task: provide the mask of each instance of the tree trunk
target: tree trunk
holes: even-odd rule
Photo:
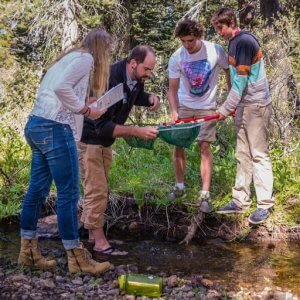
[[[238,7],[239,13],[240,27],[243,28],[251,23],[255,15],[255,5],[252,1],[244,0],[238,0]]]
[[[270,25],[272,25],[274,21],[274,20],[278,18],[278,13],[280,10],[280,5],[279,0],[260,0],[260,12],[263,18],[263,19],[267,20],[267,24]]]
[[[63,17],[63,24],[62,45],[62,50],[64,51],[72,47],[77,40],[78,38],[78,25],[76,20],[75,11],[75,5],[73,1],[71,0],[65,0],[63,4],[65,12],[65,13]]]

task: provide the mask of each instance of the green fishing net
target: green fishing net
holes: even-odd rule
[[[188,148],[193,142],[199,133],[200,127],[200,123],[183,123],[181,124],[175,124],[163,126],[161,124],[158,128],[159,133],[158,137],[164,141],[170,144],[181,147]],[[154,149],[154,145],[155,139],[149,140],[144,140],[140,138],[133,136],[128,137],[123,137],[128,145],[134,148],[142,148],[152,150]]]
[[[144,140],[138,137],[134,136],[129,136],[131,137],[124,137],[125,140],[128,145],[134,148],[142,148],[150,150],[153,150],[154,148],[154,143],[155,139],[150,140]]]
[[[198,123],[183,123],[181,124],[169,125],[163,126],[159,126],[158,131],[159,129],[159,138],[168,143],[177,146],[187,148],[190,146],[198,135],[200,130],[200,124]]]

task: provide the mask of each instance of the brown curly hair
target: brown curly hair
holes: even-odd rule
[[[184,19],[186,20],[179,21],[176,26],[175,31],[175,37],[181,37],[191,35],[200,38],[202,38],[204,33],[204,29],[202,25],[199,23],[193,20],[189,19]]]
[[[227,7],[221,7],[215,12],[211,19],[211,23],[213,26],[221,24],[225,24],[225,25],[229,26],[232,24],[232,20],[234,22],[234,26],[237,26],[237,20],[234,12],[231,8]]]

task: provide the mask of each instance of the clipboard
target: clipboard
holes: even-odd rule
[[[97,104],[97,108],[101,110],[106,109],[110,107],[124,98],[124,92],[123,83],[121,83],[119,84],[108,91],[103,95],[99,98],[98,98],[96,102]]]

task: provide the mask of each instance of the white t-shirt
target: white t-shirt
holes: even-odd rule
[[[169,72],[169,78],[179,78],[180,81],[178,93],[179,105],[183,105],[189,108],[196,109],[216,109],[217,86],[219,71],[220,68],[228,69],[228,61],[227,56],[224,50],[220,45],[201,40],[202,44],[201,48],[197,53],[191,54],[182,46],[170,57],[168,68]]]

